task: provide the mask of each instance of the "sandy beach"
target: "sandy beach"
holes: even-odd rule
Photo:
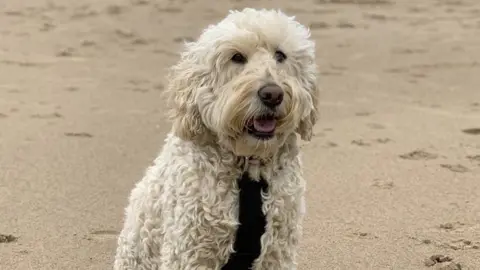
[[[165,117],[165,102],[162,96],[167,68],[176,62],[184,40],[195,39],[206,26],[223,18],[229,9],[249,7],[279,8],[310,27],[316,43],[321,87],[320,118],[312,142],[302,148],[308,185],[307,210],[298,270],[341,269],[445,269],[480,269],[480,2],[476,0],[331,0],[267,1],[239,0],[220,1],[194,0],[82,0],[2,0],[0,4],[0,270],[103,270],[112,268],[117,236],[123,224],[123,212],[130,191],[159,151],[170,126]]]

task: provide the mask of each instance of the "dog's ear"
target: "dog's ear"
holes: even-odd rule
[[[317,84],[315,76],[311,76],[308,80],[307,78],[305,87],[308,91],[311,97],[312,107],[310,113],[300,121],[299,125],[296,131],[300,136],[302,140],[306,141],[310,141],[313,135],[313,128],[317,121],[319,112],[318,109],[319,95],[319,91],[317,87]]]
[[[199,140],[206,135],[207,129],[202,120],[196,99],[196,95],[197,91],[200,87],[205,86],[208,73],[203,66],[196,63],[192,52],[187,51],[182,56],[178,64],[172,67],[168,78],[169,82],[166,91],[168,95],[170,106],[170,117],[173,122],[173,133],[177,136],[185,140]]]

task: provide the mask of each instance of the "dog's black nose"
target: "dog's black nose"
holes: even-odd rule
[[[283,95],[284,95],[283,91],[281,87],[275,84],[267,84],[258,90],[258,95],[261,101],[267,106],[271,108],[275,107],[281,104],[283,100]]]

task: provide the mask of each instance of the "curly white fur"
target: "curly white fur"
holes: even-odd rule
[[[305,140],[310,140],[317,117],[318,95],[316,85],[315,49],[308,29],[280,11],[245,9],[241,11],[232,11],[224,20],[207,28],[197,41],[186,44],[186,49],[177,65],[172,68],[167,91],[171,98],[173,127],[161,152],[144,177],[131,192],[123,230],[119,236],[114,270],[160,270],[221,269],[232,253],[238,221],[238,189],[237,180],[246,169],[254,179],[264,178],[269,183],[269,190],[263,197],[263,210],[267,220],[266,231],[261,239],[262,249],[253,266],[253,270],[296,270],[297,247],[301,233],[302,218],[305,210],[304,201],[305,182],[302,176],[296,132]],[[274,83],[282,87],[285,94],[284,100],[277,110],[278,121],[274,137],[268,140],[259,140],[246,132],[245,127],[249,119],[262,112],[263,108],[256,91],[265,83]],[[247,64],[232,63],[231,58],[238,51],[247,57]],[[276,50],[281,50],[288,58],[281,64],[273,57]],[[262,164],[251,164],[246,161],[249,156],[262,160]]]

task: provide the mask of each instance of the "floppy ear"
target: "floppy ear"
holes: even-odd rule
[[[313,135],[313,128],[317,121],[318,117],[318,111],[319,93],[315,76],[312,76],[306,80],[306,85],[305,89],[307,89],[311,97],[312,104],[312,108],[310,113],[300,121],[299,125],[296,131],[300,136],[302,140],[306,141],[310,141]]]
[[[175,135],[185,140],[198,140],[204,137],[208,131],[202,120],[196,99],[196,94],[198,89],[206,84],[207,73],[204,67],[195,62],[195,57],[192,52],[187,51],[182,56],[182,58],[178,64],[172,67],[171,71],[168,77],[169,82],[165,92],[169,95],[170,107],[170,116],[173,121],[173,125],[172,130]]]

